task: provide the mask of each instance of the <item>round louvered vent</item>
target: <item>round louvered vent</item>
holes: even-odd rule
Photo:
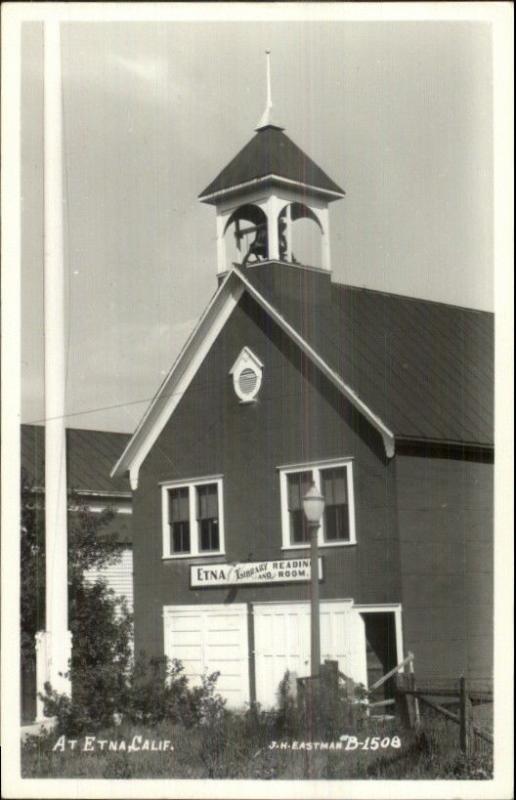
[[[257,388],[258,382],[258,377],[255,371],[249,368],[245,368],[240,374],[238,379],[238,383],[241,393],[246,396],[251,396]]]
[[[244,347],[235,362],[230,372],[233,378],[233,384],[234,390],[241,403],[251,403],[255,401],[260,390],[262,382],[263,372],[263,365],[248,347]]]

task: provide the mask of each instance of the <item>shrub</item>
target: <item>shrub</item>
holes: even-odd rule
[[[124,714],[130,721],[153,725],[165,720],[175,723],[180,723],[188,727],[200,723],[209,711],[210,701],[214,696],[214,688],[219,673],[204,677],[201,686],[190,688],[181,662],[176,659],[169,660],[165,657],[149,658],[142,653],[137,660],[130,678],[125,696]]]
[[[215,690],[219,673],[204,675],[200,686],[190,687],[180,660],[163,657],[151,658],[142,653],[132,665],[123,658],[118,660],[116,648],[107,646],[102,656],[97,652],[102,642],[83,644],[90,655],[84,662],[80,661],[80,646],[72,659],[72,697],[58,694],[47,683],[44,698],[46,715],[57,717],[57,732],[72,736],[111,725],[122,720],[151,727],[164,721],[190,728],[195,725],[202,726],[204,746],[210,751],[219,739],[225,717],[225,701]]]
[[[120,602],[103,582],[92,584],[79,584],[75,592],[73,614],[70,621],[73,645],[69,672],[72,688],[72,698],[57,694],[50,685],[46,685],[43,697],[46,715],[57,717],[58,731],[72,735],[78,735],[86,728],[112,724],[114,713],[125,707],[131,663],[132,618],[125,604]]]
[[[279,685],[277,695],[278,702],[277,709],[274,716],[274,727],[275,733],[278,738],[288,738],[295,737],[299,734],[302,724],[302,716],[298,707],[297,696],[291,691],[293,676],[288,669]]]
[[[99,514],[92,513],[74,492],[70,491],[68,497],[68,576],[69,624],[73,645],[68,675],[72,683],[72,701],[58,695],[47,685],[44,697],[46,713],[57,717],[60,726],[69,726],[76,734],[95,719],[104,724],[110,721],[123,693],[131,659],[132,619],[125,604],[101,580],[91,584],[84,579],[91,568],[99,569],[117,562],[121,555],[115,534],[106,534],[104,529],[113,518],[114,511],[108,508]],[[44,495],[38,492],[26,473],[22,470],[21,523],[21,658],[23,665],[34,663],[35,655],[34,637],[37,631],[43,629],[45,621],[45,518]]]
[[[192,691],[198,711],[201,728],[200,747],[199,754],[207,769],[209,777],[225,777],[221,771],[224,767],[224,756],[228,742],[227,724],[230,716],[225,709],[226,701],[220,695],[215,692],[215,685],[220,673],[218,672],[203,676],[201,687],[195,687]]]

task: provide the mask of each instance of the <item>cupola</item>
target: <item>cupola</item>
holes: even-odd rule
[[[265,262],[283,262],[305,267],[315,267],[329,272],[331,268],[329,234],[329,203],[344,197],[344,191],[284,133],[284,128],[275,121],[271,93],[270,51],[266,51],[267,57],[267,100],[266,107],[253,138],[218,175],[198,197],[201,201],[215,206],[217,227],[217,269],[219,276],[228,271],[233,264],[250,268]],[[297,233],[308,225],[319,241],[318,252],[312,247],[302,249],[303,237]]]

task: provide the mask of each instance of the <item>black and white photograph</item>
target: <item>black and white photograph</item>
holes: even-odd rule
[[[512,4],[466,3],[92,3],[5,3],[2,10],[2,348],[2,737],[5,797],[303,797],[510,798],[512,746],[512,202]]]

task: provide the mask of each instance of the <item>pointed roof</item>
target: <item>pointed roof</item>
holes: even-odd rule
[[[325,196],[330,200],[344,196],[344,191],[277,126],[269,122],[259,130],[249,142],[206,188],[198,197],[205,202],[214,202],[215,198],[252,183],[265,180],[298,184],[304,188]]]

